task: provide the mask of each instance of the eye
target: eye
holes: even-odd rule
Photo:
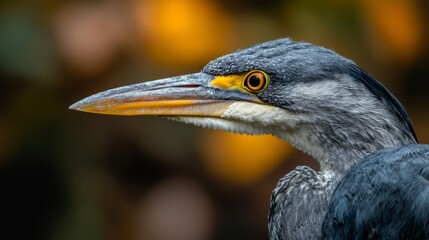
[[[246,74],[243,84],[245,88],[251,92],[256,93],[258,93],[264,90],[268,85],[268,77],[266,73],[259,70],[255,70],[250,72]]]

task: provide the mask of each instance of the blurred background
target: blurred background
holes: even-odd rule
[[[298,165],[306,164],[318,169],[315,161],[281,141],[269,136],[250,137],[202,129],[153,117],[118,117],[87,114],[68,110],[69,105],[91,94],[114,87],[198,71],[210,60],[240,48],[245,48],[257,43],[283,37],[306,41],[332,49],[353,60],[391,90],[408,109],[421,143],[429,143],[429,5],[428,1],[406,0],[329,0],[325,1],[295,0],[79,0],[2,0],[0,8],[0,193],[1,239],[61,239],[152,240],[267,239],[267,215],[270,194],[279,178]],[[245,149],[259,149],[250,153]]]

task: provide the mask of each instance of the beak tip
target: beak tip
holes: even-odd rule
[[[79,105],[77,101],[76,103],[75,103],[70,106],[69,107],[70,110],[79,110]]]
[[[75,103],[70,106],[69,107],[70,110],[78,110],[78,106],[80,106],[76,103]]]
[[[81,101],[79,101],[69,106],[69,108],[70,110],[83,111],[85,104],[82,99]]]

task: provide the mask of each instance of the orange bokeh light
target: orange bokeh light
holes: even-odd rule
[[[162,64],[177,65],[184,65],[201,64],[225,52],[231,29],[231,21],[230,17],[216,2],[207,0],[149,0],[136,2],[136,12],[140,28],[145,45],[144,48],[145,53],[149,55],[152,60]]]
[[[261,136],[251,136],[235,134],[221,131],[204,131],[201,148],[202,152],[203,161],[208,172],[214,177],[221,182],[238,186],[249,184],[261,178],[273,170],[294,151],[292,146],[283,141],[272,136],[265,135]]]
[[[370,22],[369,26],[373,29],[373,33],[382,44],[376,45],[388,52],[389,56],[400,62],[406,63],[415,60],[419,53],[422,45],[423,23],[422,17],[415,1],[401,0],[386,0],[378,1],[367,0],[360,2],[363,6],[364,14]]]

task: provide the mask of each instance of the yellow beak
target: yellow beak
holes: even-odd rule
[[[102,114],[119,115],[152,115],[175,116],[193,116],[220,117],[232,103],[239,101],[262,103],[255,95],[246,92],[239,89],[212,83],[220,81],[216,77],[205,73],[191,74],[121,87],[105,91],[91,96],[77,102],[69,107],[72,109],[87,112]]]

